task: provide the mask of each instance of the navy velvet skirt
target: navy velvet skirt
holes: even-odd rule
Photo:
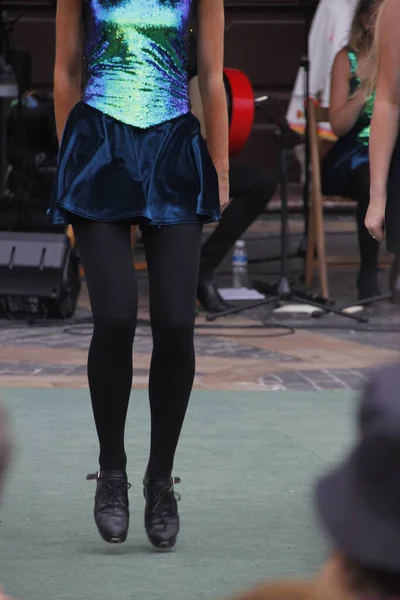
[[[123,123],[91,107],[83,102],[79,102],[70,113],[60,147],[58,166],[49,213],[53,223],[70,223],[71,213],[88,219],[107,222],[127,221],[141,225],[151,224],[160,226],[183,223],[204,223],[220,219],[218,178],[205,142],[201,135],[199,121],[190,113],[147,129],[141,129]]]

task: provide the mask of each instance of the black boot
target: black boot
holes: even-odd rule
[[[97,485],[95,497],[94,516],[97,527],[101,536],[106,542],[113,543],[121,543],[126,541],[129,524],[129,510],[128,489],[131,487],[127,480],[127,476],[125,471],[117,470],[103,470],[95,474],[86,476],[88,480],[94,479],[97,481]]]
[[[219,293],[215,283],[211,277],[202,277],[199,279],[197,297],[203,308],[207,311],[211,313],[216,313],[221,312],[230,308],[229,304],[225,302]]]
[[[174,491],[174,483],[180,483],[180,478],[174,478],[154,480],[150,480],[145,478],[143,482],[144,488],[144,496],[146,500],[145,515],[145,529],[150,542],[154,547],[164,549],[170,549],[175,546],[176,541],[180,526],[177,502],[180,498]]]
[[[378,270],[377,266],[373,265],[371,266],[367,265],[367,266],[362,265],[360,268],[357,281],[358,295],[358,300],[365,300],[381,294],[379,287],[378,280]]]

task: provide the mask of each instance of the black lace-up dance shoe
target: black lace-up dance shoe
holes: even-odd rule
[[[149,480],[145,478],[143,482],[144,488],[144,496],[146,500],[145,515],[145,529],[150,542],[155,548],[162,549],[172,549],[175,545],[180,526],[177,502],[181,497],[175,493],[174,484],[180,483],[180,479],[176,478]]]
[[[118,470],[104,470],[97,473],[88,475],[86,480],[97,480],[97,485],[95,497],[94,514],[95,522],[101,536],[106,542],[113,543],[121,543],[126,541],[129,524],[129,508],[128,491],[131,486],[128,482],[126,472]]]

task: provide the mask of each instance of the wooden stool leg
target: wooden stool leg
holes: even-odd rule
[[[314,213],[316,236],[317,259],[318,259],[321,292],[323,298],[329,299],[329,292],[328,281],[327,266],[326,253],[325,238],[324,221],[322,200],[322,196],[317,193],[314,198]]]
[[[73,229],[71,225],[68,225],[67,227],[66,234],[70,241],[71,247],[72,248],[74,248],[76,243],[74,234]]]
[[[134,266],[136,271],[147,271],[147,264],[146,260],[138,261],[134,261]],[[131,238],[131,245],[132,251],[134,250],[136,239],[136,235],[138,227],[139,226],[133,225],[135,226],[131,226],[130,236]]]
[[[307,289],[311,289],[313,282],[314,277],[315,259],[315,221],[313,213],[313,201],[311,195],[309,206],[308,231],[307,242],[307,249],[305,269],[305,284]]]

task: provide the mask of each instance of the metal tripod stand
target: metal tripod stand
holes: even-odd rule
[[[320,310],[324,314],[328,312],[362,323],[368,322],[366,317],[346,313],[339,309],[335,309],[331,304],[324,301],[319,302],[310,294],[306,294],[293,286],[288,273],[288,248],[289,236],[288,221],[289,217],[288,198],[288,159],[290,151],[286,146],[285,141],[289,126],[285,118],[279,122],[274,136],[280,141],[281,201],[281,264],[280,277],[278,281],[272,284],[262,284],[262,292],[272,296],[261,300],[236,307],[214,314],[210,314],[206,317],[208,321],[213,321],[226,316],[240,313],[247,310],[263,306],[274,305],[275,308],[279,306],[284,302],[293,302],[302,304],[312,306]],[[264,321],[263,325],[272,327],[273,323]],[[261,286],[257,286],[260,291]]]
[[[304,224],[304,234],[302,239],[299,244],[298,248],[287,255],[288,260],[298,258],[305,260],[306,256],[308,229],[309,193],[310,189],[310,147],[308,121],[308,98],[310,94],[310,62],[308,45],[310,32],[315,8],[314,3],[307,0],[300,0],[300,8],[303,13],[305,25],[304,30],[304,40],[303,53],[299,65],[303,70],[303,93],[304,115],[305,125],[303,143],[305,148],[304,155],[304,181],[302,187],[302,204]],[[280,261],[280,256],[268,256],[270,257],[257,258],[249,260],[249,264],[258,264]],[[283,115],[282,106],[281,108],[282,117]]]

